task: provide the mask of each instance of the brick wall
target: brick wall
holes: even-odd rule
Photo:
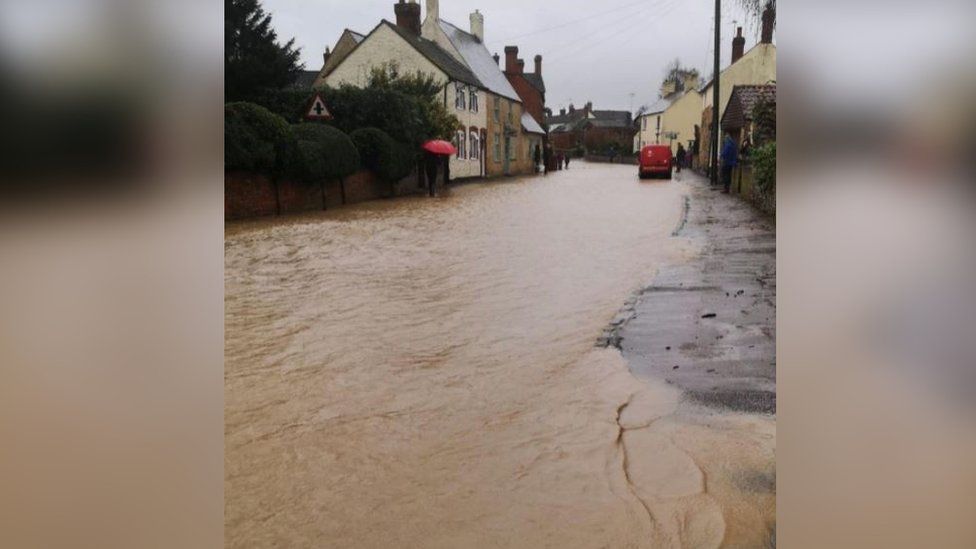
[[[345,201],[343,197],[343,187],[338,180],[325,182],[321,184],[309,184],[283,179],[276,181],[263,175],[240,172],[225,172],[225,219],[230,220],[321,210],[336,208],[342,205],[418,192],[416,172],[395,185],[381,180],[372,173],[362,170],[344,179]]]

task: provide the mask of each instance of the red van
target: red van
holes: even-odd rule
[[[639,177],[642,179],[648,176],[659,175],[666,175],[668,179],[672,179],[673,167],[673,156],[669,145],[649,145],[642,148],[640,152],[639,163]]]

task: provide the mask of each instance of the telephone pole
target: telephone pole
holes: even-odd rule
[[[718,185],[718,165],[720,141],[720,130],[719,126],[720,122],[720,74],[721,30],[721,0],[715,0],[715,28],[713,92],[713,112],[712,120],[713,128],[712,132],[710,153],[711,159],[711,181],[713,185]]]

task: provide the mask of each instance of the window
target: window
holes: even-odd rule
[[[475,113],[479,112],[478,92],[477,88],[470,88],[469,97],[469,101],[470,111]]]
[[[501,145],[501,138],[500,133],[496,132],[494,135],[494,158],[495,162],[500,162],[502,158]],[[497,102],[496,105],[497,108]]]
[[[457,158],[462,159],[466,158],[466,138],[464,130],[458,130],[455,135],[455,139],[457,151]]]
[[[514,105],[511,101],[508,104],[509,107],[507,115],[508,121],[510,125],[514,125],[513,115],[514,113]]]
[[[456,83],[456,103],[455,105],[457,110],[466,110],[465,86],[459,83]]]
[[[661,126],[661,117],[660,115],[656,117],[656,126],[657,130],[660,130]]]
[[[642,122],[642,129],[645,130],[647,129],[647,117],[643,117]]]
[[[501,100],[499,97],[495,97],[494,106],[494,120],[499,123],[501,120],[500,110]],[[497,137],[496,142],[497,144]]]
[[[480,157],[479,139],[477,131],[471,131],[469,137],[469,158],[477,161]]]

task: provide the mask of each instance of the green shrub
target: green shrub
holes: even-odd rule
[[[304,123],[292,126],[292,132],[295,138],[294,148],[289,156],[289,173],[298,179],[309,183],[327,180],[341,179],[355,172],[360,166],[360,156],[351,139],[343,132],[333,127],[318,123]]]
[[[225,170],[240,170],[273,175],[282,169],[285,159],[285,152],[291,145],[291,132],[285,120],[262,107],[251,103],[238,102],[225,104],[224,116]]]
[[[761,208],[769,212],[775,212],[776,188],[776,141],[753,148],[751,156],[755,186],[755,196]]]
[[[394,141],[388,134],[376,128],[362,128],[352,132],[350,136],[360,154],[362,165],[376,174],[384,180],[392,182],[399,181],[411,173],[414,164],[413,159],[408,148]]]

